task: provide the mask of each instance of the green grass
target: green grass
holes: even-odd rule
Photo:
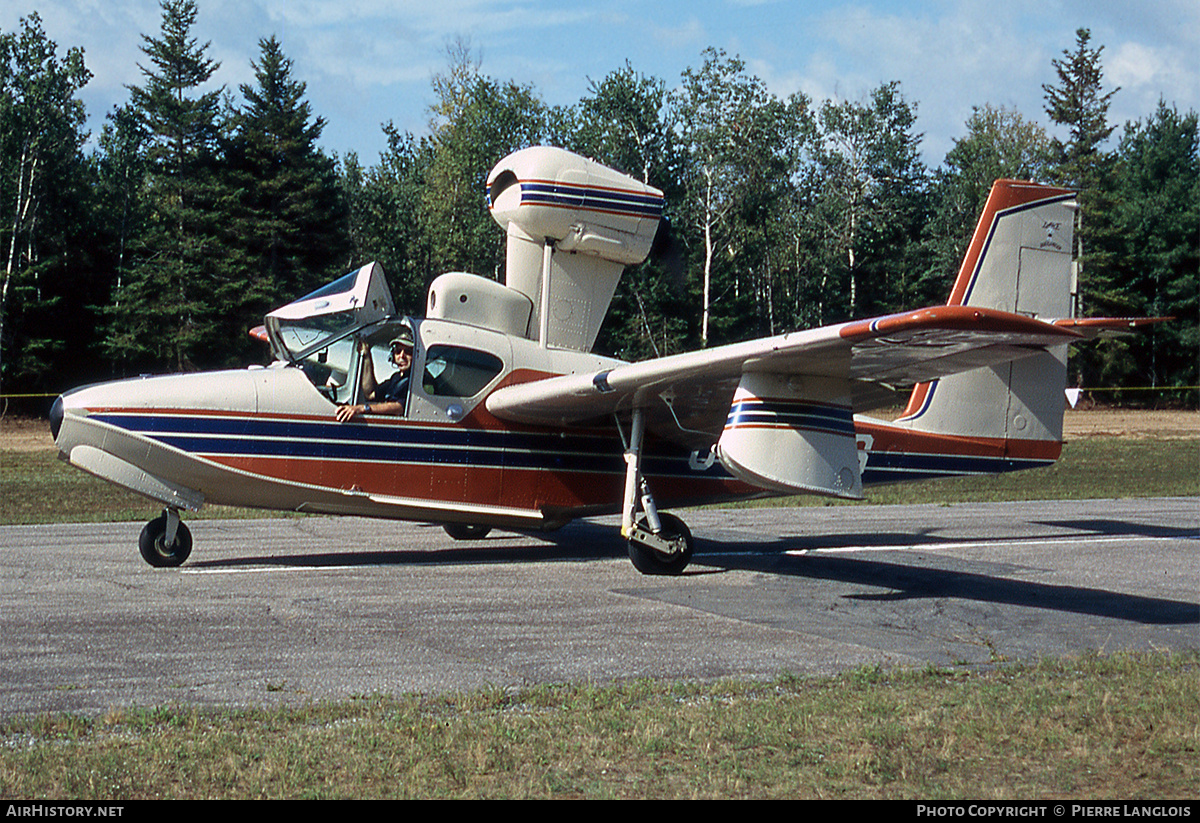
[[[288,710],[217,711],[175,707],[123,710],[95,720],[69,715],[23,719],[0,725],[0,797],[115,801],[145,798],[914,798],[926,800],[1087,798],[1192,799],[1200,782],[1200,657],[1192,653],[1075,657],[985,671],[861,669],[830,678],[783,677],[772,682],[666,683],[640,681],[611,685],[553,685],[512,693],[496,690],[435,697],[371,697]]]
[[[1064,444],[1062,458],[1050,467],[991,476],[961,477],[866,488],[866,501],[849,503],[814,497],[788,497],[756,502],[748,505],[845,505],[985,502],[1020,500],[1040,500],[1170,497],[1200,495],[1200,439],[1155,440],[1151,439],[1091,438]]]
[[[1052,467],[991,477],[954,478],[909,484],[868,488],[866,504],[981,502],[1008,500],[1109,498],[1200,495],[1200,439],[1178,440],[1094,438],[1066,443],[1062,459]],[[160,508],[154,503],[91,476],[58,459],[53,449],[30,453],[0,452],[0,524],[32,524],[54,522],[128,521],[145,520]],[[271,516],[260,510],[226,507],[205,507],[198,513],[189,517],[252,517]],[[833,505],[827,498],[809,497],[779,498],[735,505]]]
[[[53,449],[35,452],[0,451],[0,525],[55,523],[60,522],[118,522],[146,520],[162,509],[161,505],[88,474],[59,459]],[[205,518],[236,518],[274,516],[281,515],[254,509],[205,505],[200,512],[188,514],[188,519]]]

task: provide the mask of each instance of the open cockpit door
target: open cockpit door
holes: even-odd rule
[[[313,354],[364,328],[395,314],[394,302],[382,268],[374,262],[342,277],[294,302],[266,314],[266,332],[276,360],[298,364]]]

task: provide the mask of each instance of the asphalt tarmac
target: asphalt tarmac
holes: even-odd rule
[[[454,542],[438,526],[347,518],[302,517],[281,519],[189,521],[196,548],[180,569],[152,569],[136,553],[141,523],[0,527],[0,716],[50,711],[94,714],[129,705],[269,706],[380,693],[439,692],[557,682],[657,678],[769,677],[831,673],[862,665],[967,666],[1091,651],[1200,649],[1200,498],[1144,500],[679,511],[697,538],[696,557],[683,577],[642,577],[630,565],[612,519],[579,522],[538,538],[497,532],[472,543]]]

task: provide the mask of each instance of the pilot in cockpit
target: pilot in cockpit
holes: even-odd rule
[[[409,380],[413,359],[413,342],[411,330],[401,329],[396,337],[390,343],[392,362],[398,370],[380,384],[376,379],[369,345],[365,340],[360,342],[359,349],[364,361],[361,371],[360,385],[364,402],[360,404],[339,406],[336,411],[336,420],[344,422],[366,413],[397,415],[404,415],[409,388]]]

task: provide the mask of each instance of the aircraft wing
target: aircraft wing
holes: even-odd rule
[[[997,310],[951,305],[803,331],[625,365],[590,373],[565,375],[508,386],[489,395],[486,409],[501,419],[532,424],[565,425],[580,423],[641,405],[650,413],[648,425],[669,439],[698,446],[709,444],[721,435],[735,390],[745,372],[844,379],[853,382],[856,410],[864,410],[880,388],[924,382],[967,370],[1022,358],[1085,337],[1080,329]]]
[[[1086,317],[1064,319],[1053,321],[1057,327],[1073,329],[1085,339],[1092,339],[1128,335],[1142,327],[1170,321],[1175,317]]]

